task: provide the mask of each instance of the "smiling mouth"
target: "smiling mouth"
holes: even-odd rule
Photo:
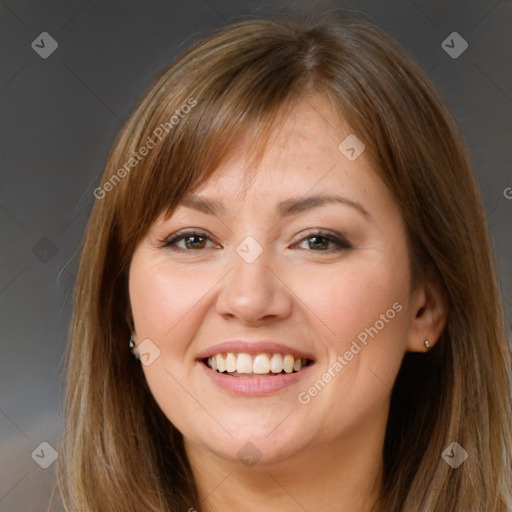
[[[202,360],[205,365],[218,373],[224,373],[229,376],[245,378],[253,378],[275,376],[299,372],[306,367],[312,364],[312,360],[296,357],[290,354],[271,353],[264,353],[252,355],[245,353],[231,353],[220,353]]]

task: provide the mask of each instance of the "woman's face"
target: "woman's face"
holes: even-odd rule
[[[374,172],[364,151],[353,142],[350,128],[341,126],[330,105],[319,96],[297,106],[282,128],[272,138],[251,185],[243,189],[244,144],[237,145],[209,181],[189,197],[196,202],[202,200],[217,204],[216,214],[181,204],[169,219],[158,218],[135,251],[130,269],[129,290],[135,326],[134,340],[140,347],[144,373],[151,391],[165,415],[183,433],[188,450],[195,449],[226,460],[265,464],[305,457],[321,446],[340,446],[357,438],[383,437],[391,389],[407,347],[412,311],[409,293],[410,271],[403,220],[389,192]],[[163,247],[163,241],[175,238],[174,244]],[[231,373],[219,373],[224,364]],[[299,364],[310,362],[298,372]]]

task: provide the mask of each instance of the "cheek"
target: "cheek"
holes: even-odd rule
[[[306,306],[305,310],[311,313],[310,318],[318,327],[318,335],[325,336],[323,340],[332,356],[345,351],[359,334],[377,324],[380,339],[385,338],[384,334],[390,334],[392,339],[401,329],[405,315],[396,311],[403,308],[408,292],[408,280],[407,267],[395,264],[382,256],[370,252],[364,257],[345,262],[336,269],[327,271],[322,266],[310,271],[305,280],[303,272],[294,282],[292,274],[289,278],[293,288]]]
[[[184,389],[182,384],[190,378],[190,367],[184,363],[190,338],[194,334],[192,322],[196,322],[201,303],[200,299],[212,285],[207,283],[199,286],[197,282],[191,287],[191,276],[182,272],[172,270],[161,262],[151,262],[142,250],[134,255],[130,269],[129,284],[130,299],[135,326],[135,334],[138,342],[147,339],[154,341],[159,350],[159,354],[150,365],[142,365],[147,384],[153,396],[168,419],[181,431],[193,431],[193,418],[204,414],[204,410],[190,396]]]
[[[173,337],[173,331],[178,331],[186,322],[187,314],[194,308],[200,307],[200,301],[209,289],[208,282],[199,283],[183,273],[176,270],[172,271],[161,264],[147,265],[134,257],[130,271],[130,278],[129,282],[130,298],[137,336],[141,338],[149,338],[163,341]]]
[[[317,326],[317,333],[321,336],[327,355],[315,376],[302,389],[309,394],[319,409],[325,409],[324,413],[337,425],[353,421],[364,416],[387,396],[392,387],[405,352],[407,326],[406,302],[408,291],[408,275],[406,261],[391,261],[382,254],[369,253],[341,267],[339,271],[326,273],[320,270],[310,276],[308,292],[304,287],[298,295],[307,297],[306,304],[313,313],[310,317]],[[323,384],[317,384],[319,378],[328,382],[324,389]],[[332,408],[332,403],[338,403],[340,407]]]

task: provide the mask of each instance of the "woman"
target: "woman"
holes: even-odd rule
[[[348,510],[362,512],[501,512],[511,509],[511,415],[509,385],[510,361],[496,276],[482,204],[469,158],[451,113],[422,72],[393,39],[362,17],[338,10],[321,16],[287,21],[250,20],[221,29],[183,53],[150,87],[121,131],[107,163],[82,248],[68,352],[66,426],[59,457],[59,483],[66,510],[87,511]]]

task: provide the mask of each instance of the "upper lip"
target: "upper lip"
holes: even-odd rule
[[[219,343],[211,346],[201,352],[197,355],[197,359],[201,360],[215,355],[219,353],[226,353],[230,352],[237,353],[245,353],[254,355],[258,354],[267,353],[291,354],[296,358],[305,358],[303,359],[315,360],[311,354],[301,351],[286,345],[269,340],[252,341],[234,340]]]

